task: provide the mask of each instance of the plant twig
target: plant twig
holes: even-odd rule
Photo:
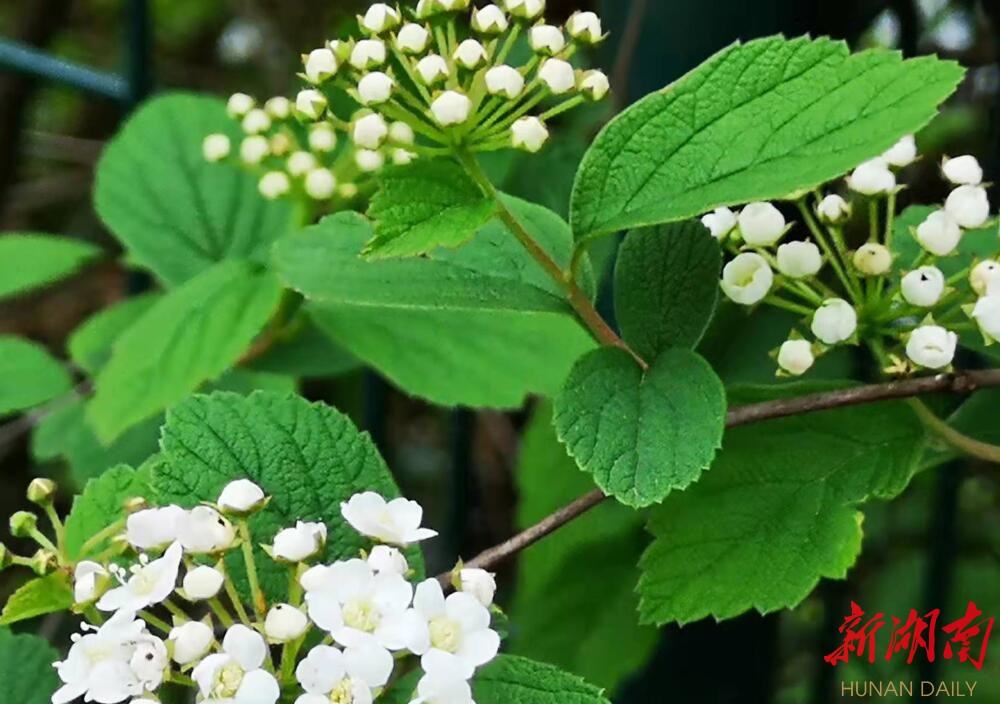
[[[989,462],[1000,464],[1000,446],[995,445],[978,440],[962,433],[937,416],[927,405],[918,399],[909,399],[909,404],[927,428],[945,442],[966,455]]]

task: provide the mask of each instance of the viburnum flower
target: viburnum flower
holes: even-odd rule
[[[221,492],[216,503],[220,510],[230,513],[243,514],[253,511],[263,505],[266,500],[265,492],[255,483],[247,479],[237,479],[227,484]]]
[[[291,183],[287,174],[281,171],[272,171],[265,174],[259,181],[259,191],[267,200],[274,200],[283,196],[289,192],[291,188]]]
[[[537,117],[530,116],[519,119],[511,125],[511,142],[514,147],[533,153],[538,152],[548,139],[549,133],[543,122]]]
[[[820,201],[816,207],[816,213],[822,221],[828,224],[837,224],[844,221],[849,217],[851,212],[850,205],[846,202],[844,198],[836,194],[828,194]]]
[[[529,42],[532,49],[547,56],[554,56],[563,50],[566,45],[566,40],[561,29],[555,26],[543,24],[539,24],[532,27],[529,32]]]
[[[144,509],[131,514],[126,518],[126,539],[129,544],[140,550],[154,550],[163,548],[175,541],[178,536],[178,527],[188,514],[183,508],[173,505],[169,505],[164,507]]]
[[[947,180],[954,184],[976,186],[982,182],[983,172],[978,160],[973,155],[963,155],[958,157],[950,158],[945,157],[942,161],[941,168],[943,174]]]
[[[398,11],[391,6],[383,3],[375,3],[369,7],[359,24],[365,29],[375,34],[380,34],[397,26],[400,21],[400,16]]]
[[[354,122],[351,133],[352,139],[358,146],[371,150],[376,150],[382,145],[388,135],[389,129],[387,123],[379,113],[369,113],[360,117]]]
[[[186,552],[193,554],[215,553],[229,548],[235,540],[236,533],[232,523],[211,507],[202,505],[191,509],[179,523],[178,532],[178,540]]]
[[[780,368],[789,374],[796,376],[802,375],[811,368],[815,360],[815,356],[812,350],[812,345],[805,339],[789,339],[782,343],[777,354],[777,362]]]
[[[109,590],[97,602],[96,607],[103,611],[128,611],[135,612],[161,602],[174,591],[183,552],[180,542],[173,542],[160,559],[133,566],[131,574],[125,582],[123,575],[125,571],[120,568],[115,574],[123,583],[118,587]]]
[[[572,65],[562,59],[550,58],[543,62],[538,72],[538,77],[549,89],[554,95],[560,95],[573,90],[576,86],[576,75]]]
[[[966,228],[974,228],[982,226],[989,217],[989,204],[986,190],[982,186],[962,185],[954,189],[947,198],[945,204],[945,212],[951,216],[959,226]]]
[[[260,163],[271,151],[271,146],[267,138],[259,135],[255,135],[245,138],[240,145],[240,157],[243,162],[248,165],[255,165]]]
[[[265,634],[272,642],[283,643],[296,639],[306,632],[309,626],[307,615],[293,605],[283,603],[272,606],[265,617],[264,630]]]
[[[814,276],[822,266],[822,255],[819,249],[814,243],[807,241],[786,242],[779,246],[776,253],[776,258],[778,269],[784,275],[793,278],[800,278]]]
[[[886,160],[882,158],[876,158],[857,166],[847,179],[848,188],[861,194],[871,196],[883,194],[893,191],[896,187],[896,177],[888,167]]]
[[[913,135],[906,135],[899,140],[892,148],[883,153],[882,157],[889,165],[897,167],[904,167],[912,163],[917,158],[917,149],[915,140]]]
[[[878,276],[884,274],[892,268],[892,255],[888,248],[878,242],[868,242],[857,249],[853,257],[854,267],[862,274],[866,276]]]
[[[227,135],[218,133],[207,135],[203,141],[203,156],[206,161],[211,162],[217,162],[222,160],[229,156],[231,149],[231,143],[230,139]]]
[[[582,94],[591,101],[600,101],[607,95],[610,89],[610,82],[606,74],[599,70],[594,69],[584,72],[579,82],[579,88]]]
[[[242,117],[255,107],[256,101],[250,96],[244,93],[234,93],[229,98],[227,104],[227,113],[234,119]]]
[[[957,344],[957,334],[937,325],[924,325],[912,331],[906,345],[906,352],[909,359],[920,366],[935,369],[940,369],[949,365],[953,360]]]
[[[474,704],[471,688],[467,680],[457,676],[438,673],[434,674],[426,674],[418,681],[415,699],[411,700],[409,704]]]
[[[85,604],[95,600],[102,593],[101,584],[107,581],[109,573],[103,565],[92,561],[81,561],[76,566],[74,572],[74,603],[79,604]]]
[[[523,19],[532,20],[536,18],[544,11],[545,5],[545,0],[505,0],[505,6],[508,12],[519,18]]]
[[[327,48],[320,48],[312,51],[303,59],[305,74],[310,82],[317,85],[322,83],[336,74],[338,66],[337,60],[333,52]]]
[[[335,647],[324,645],[315,646],[297,666],[295,674],[305,693],[296,700],[296,704],[328,704],[332,702],[356,704],[370,704],[374,699],[374,691],[387,683],[394,665],[393,657],[386,649],[370,644],[349,647],[342,651]]]
[[[946,282],[944,275],[936,266],[926,265],[907,273],[901,280],[901,294],[906,302],[919,307],[931,307],[937,304],[944,292]]]
[[[320,118],[326,110],[328,103],[326,97],[316,89],[306,89],[299,92],[296,97],[295,107],[299,114],[304,117],[316,120]]]
[[[471,20],[471,26],[477,32],[484,34],[493,35],[503,33],[508,29],[509,23],[507,18],[503,11],[496,4],[491,4],[478,9],[473,9]]]
[[[248,134],[258,134],[269,130],[272,124],[271,118],[265,110],[256,108],[249,111],[244,117],[241,124],[243,131]]]
[[[754,202],[746,205],[738,214],[738,222],[740,234],[748,244],[758,246],[769,246],[775,244],[785,231],[786,223],[783,215],[774,205],[768,202]]]
[[[722,239],[736,227],[738,221],[736,215],[730,208],[724,207],[720,207],[711,212],[702,216],[701,221],[715,239]]]
[[[187,571],[183,579],[182,586],[186,598],[193,601],[210,599],[216,596],[222,588],[224,583],[224,575],[216,569],[207,565],[201,565]]]
[[[482,569],[474,568],[464,568],[459,571],[460,588],[462,592],[471,594],[484,606],[489,607],[493,602],[497,588],[494,574]]]
[[[385,73],[380,71],[374,71],[363,76],[359,82],[357,90],[361,103],[365,105],[375,105],[383,103],[389,100],[392,95],[394,84],[392,78]]]
[[[436,121],[443,126],[449,126],[463,123],[469,118],[472,104],[467,95],[455,90],[446,90],[437,97],[431,104],[430,109]]]
[[[721,283],[722,289],[726,296],[736,303],[743,305],[753,305],[761,301],[768,295],[774,280],[774,274],[766,260],[758,254],[751,252],[745,252],[738,255],[724,266]]]
[[[971,315],[983,333],[994,341],[1000,341],[1000,291],[982,297],[978,300],[972,310]]]
[[[383,572],[405,575],[409,569],[406,559],[402,552],[396,548],[385,545],[376,545],[369,554],[367,560],[368,565],[376,574]]]
[[[838,298],[826,299],[814,313],[811,324],[811,330],[818,339],[829,345],[840,343],[850,338],[857,329],[857,313],[851,304],[845,300]]]
[[[311,150],[323,153],[332,151],[336,147],[337,141],[336,133],[332,126],[326,123],[318,123],[310,127],[308,135],[308,143]]]
[[[169,634],[168,639],[171,645],[172,657],[177,664],[184,666],[189,665],[203,658],[210,650],[215,640],[214,632],[211,626],[201,621],[188,621],[172,629]]]
[[[278,532],[275,536],[272,547],[272,555],[276,559],[292,563],[301,562],[317,554],[322,548],[325,543],[327,535],[327,529],[325,524],[320,522],[308,522],[298,521],[295,527],[286,528]]]
[[[987,259],[976,264],[971,270],[969,279],[970,285],[975,293],[980,296],[986,295],[992,284],[1000,287],[1000,263]]]
[[[437,531],[420,527],[424,511],[417,502],[398,497],[387,502],[382,496],[374,492],[363,492],[352,496],[347,503],[341,503],[341,513],[345,520],[360,533],[385,543],[402,546],[437,536]]]
[[[430,32],[424,26],[413,23],[408,23],[401,28],[396,36],[396,45],[399,50],[406,54],[419,54],[425,50],[430,40]]]
[[[603,38],[602,25],[599,17],[596,13],[589,11],[578,11],[573,13],[567,21],[566,25],[568,33],[575,39],[590,44],[594,44],[598,42]]]
[[[446,61],[441,56],[434,54],[429,54],[421,59],[416,65],[416,71],[426,85],[431,86],[446,78],[449,74],[449,69]]]
[[[284,120],[290,117],[292,113],[292,108],[291,101],[287,98],[283,96],[276,96],[267,100],[264,107],[265,111],[273,118],[280,120]]]
[[[274,676],[262,667],[266,659],[267,645],[261,635],[243,624],[236,624],[228,629],[223,640],[222,652],[208,655],[193,670],[191,676],[197,684],[204,704],[275,704],[280,696],[280,688]]]
[[[952,215],[944,210],[936,210],[928,215],[917,227],[915,231],[915,237],[922,247],[933,254],[939,256],[948,256],[957,247],[962,235],[959,225]]]
[[[511,99],[518,97],[524,89],[525,83],[522,74],[511,66],[505,65],[499,65],[488,70],[485,74],[484,78],[488,92],[494,95],[502,95]]]

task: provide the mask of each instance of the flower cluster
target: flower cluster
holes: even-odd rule
[[[738,305],[751,306],[764,303],[801,315],[808,332],[795,329],[774,353],[780,374],[801,375],[811,368],[817,356],[837,345],[864,342],[890,374],[907,374],[921,369],[944,370],[952,364],[960,332],[980,332],[988,344],[1000,338],[1000,244],[990,226],[990,208],[979,163],[971,154],[942,160],[941,173],[953,188],[942,205],[932,209],[906,233],[894,233],[898,172],[918,158],[915,140],[908,135],[879,157],[859,165],[846,177],[844,194],[817,192],[800,197],[796,204],[810,236],[798,240],[787,237],[793,226],[771,202],[749,203],[737,212],[723,207],[703,216],[701,221],[734,257],[725,264],[720,284],[724,294]],[[848,247],[844,228],[858,210],[867,210],[868,240],[853,250]],[[967,261],[957,256],[964,238],[975,238],[975,251],[991,251],[990,258]],[[894,236],[912,238],[912,242],[894,241]],[[833,276],[822,276],[827,264]]]
[[[81,698],[101,704],[158,702],[158,691],[165,682],[190,687],[205,704],[276,704],[279,700],[307,704],[369,704],[378,698],[393,677],[417,666],[422,671],[411,700],[415,703],[466,704],[473,702],[469,681],[477,669],[497,656],[501,637],[491,626],[496,585],[492,574],[480,569],[457,568],[451,576],[457,591],[446,596],[441,583],[432,577],[416,584],[402,549],[437,533],[421,526],[423,509],[415,502],[400,498],[388,501],[372,491],[356,494],[340,506],[345,521],[373,544],[355,557],[324,564],[328,528],[323,523],[300,521],[277,532],[269,545],[261,546],[269,558],[288,569],[289,579],[287,602],[269,604],[258,580],[258,569],[248,518],[268,505],[269,498],[255,483],[242,478],[227,485],[214,503],[187,509],[176,506],[149,507],[133,499],[128,515],[96,536],[88,547],[110,545],[101,558],[62,566],[73,575],[75,610],[88,616],[64,660],[54,664],[63,686],[52,696],[52,704],[64,704]],[[22,515],[11,521],[16,535],[37,537],[49,550],[63,552]],[[241,557],[250,595],[244,600],[227,556]],[[43,486],[51,497],[52,483],[37,479],[33,487]]]

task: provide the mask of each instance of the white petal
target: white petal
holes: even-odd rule
[[[390,624],[380,624],[380,637],[384,640],[395,641],[402,644],[400,649],[405,649],[415,654],[420,655],[426,652],[430,647],[430,636],[428,622],[420,613],[413,609],[408,609]],[[385,631],[381,630],[384,625]]]
[[[223,639],[223,650],[234,658],[245,671],[255,670],[261,667],[266,657],[267,647],[263,637],[257,632],[242,624],[236,624],[228,629]]]
[[[311,649],[308,654],[298,665],[295,673],[298,681],[307,693],[318,694],[328,694],[334,687],[346,674],[343,653],[333,646],[319,645]]]
[[[322,694],[311,694],[307,693],[299,696],[295,701],[295,704],[330,704],[330,701],[328,697]]]
[[[202,695],[207,697],[211,691],[214,679],[216,674],[221,668],[230,663],[233,659],[230,655],[223,653],[217,653],[206,656],[193,670],[191,675],[197,684]]]
[[[67,684],[63,686],[52,695],[51,700],[51,704],[66,704],[84,695],[87,687],[85,682],[75,682],[77,683]]]
[[[381,687],[386,684],[391,674],[394,664],[394,660],[391,654],[384,648],[369,644],[347,648],[343,654],[347,673],[350,677],[362,680],[371,688]]]
[[[464,679],[470,678],[474,672],[474,668],[471,663],[455,655],[433,647],[421,657],[421,667],[429,675],[445,677],[460,677]]]
[[[308,614],[315,624],[324,630],[331,632],[343,627],[343,619],[340,601],[332,594],[328,592],[311,592],[306,594],[305,598],[307,606]]]
[[[413,585],[398,574],[392,573],[381,573],[374,578],[373,589],[373,601],[383,609],[393,611],[402,611],[410,606],[413,596]]]
[[[370,566],[363,560],[356,558],[349,560],[335,563],[331,566],[330,581],[332,585],[333,592],[342,603],[354,598],[367,596],[373,591],[374,574]]]
[[[430,578],[417,585],[413,601],[413,606],[421,616],[428,620],[443,613],[445,609],[445,601],[442,588],[437,579]]]
[[[500,637],[494,630],[484,629],[467,635],[463,640],[457,655],[477,667],[489,662],[497,655],[500,645]]]
[[[463,631],[469,632],[481,630],[487,628],[490,622],[490,615],[488,609],[481,604],[473,595],[463,592],[457,592],[448,596],[445,603],[445,611],[448,617],[459,623]]]
[[[257,669],[246,673],[234,698],[235,704],[275,704],[280,696],[280,687],[275,677],[268,672],[261,669]]]

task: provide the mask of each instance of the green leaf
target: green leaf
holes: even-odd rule
[[[520,406],[526,394],[555,392],[575,359],[594,343],[572,316],[559,289],[501,225],[490,223],[467,245],[457,250],[439,250],[422,259],[365,261],[357,255],[372,230],[366,220],[355,214],[342,212],[279,242],[275,249],[276,267],[285,282],[313,301],[312,318],[329,337],[357,357],[371,364],[404,390],[438,404],[509,408]],[[567,226],[554,213],[512,198],[508,202],[552,256],[562,263],[568,263],[572,244]]]
[[[380,176],[378,190],[372,198],[368,213],[375,226],[375,235],[363,251],[374,258],[417,255],[428,253],[439,247],[456,247],[468,241],[492,216],[494,207],[459,164],[449,159],[421,159],[404,166],[390,167]]]
[[[717,242],[698,221],[687,221],[629,233],[621,247],[615,269],[615,310],[623,337],[641,357],[652,358],[668,347],[695,348],[707,329],[718,299],[718,280],[721,263],[721,253]]]
[[[32,408],[49,401],[71,390],[72,379],[62,364],[51,356],[41,345],[13,336],[0,335],[0,416]]]
[[[474,699],[479,704],[608,704],[602,690],[554,666],[511,655],[501,655],[477,672],[472,683]]]
[[[255,545],[269,544],[277,531],[298,521],[323,521],[329,529],[325,559],[332,561],[353,556],[370,544],[342,519],[339,504],[357,492],[371,490],[392,498],[400,494],[385,464],[367,433],[359,432],[347,417],[330,407],[291,395],[259,392],[247,397],[218,392],[190,397],[169,411],[162,435],[163,460],[153,469],[152,486],[159,502],[191,506],[216,499],[223,486],[235,478],[250,478],[272,497],[268,507],[250,520]],[[272,598],[281,598],[288,584],[287,568],[272,561],[258,547],[257,564],[263,587]],[[411,567],[423,572],[419,550],[408,551]],[[232,569],[238,570],[241,557],[233,554]]]
[[[964,73],[958,64],[927,56],[903,61],[899,53],[880,49],[851,54],[844,42],[825,39],[771,37],[730,45],[678,81],[630,106],[603,129],[583,159],[574,187],[571,207],[573,232],[578,239],[630,228],[688,218],[722,205],[783,198],[836,178],[862,161],[879,155],[904,135],[915,132],[935,115],[937,106],[951,94]]]
[[[592,474],[599,488],[628,506],[641,507],[662,501],[671,491],[687,488],[709,466],[722,438],[726,412],[725,390],[709,365],[697,353],[678,348],[668,349],[655,358],[644,373],[629,354],[618,348],[605,347],[589,353],[577,362],[555,402],[554,424],[559,437],[582,470]]]
[[[237,361],[264,326],[277,306],[281,295],[281,287],[273,275],[259,271],[250,263],[231,261],[217,264],[164,296],[118,338],[113,348],[111,359],[95,378],[96,391],[87,412],[100,440],[109,443],[131,426],[155,415],[205,382],[217,378]]]
[[[656,539],[640,561],[643,575],[639,583],[641,617],[644,623],[691,622],[710,615],[718,619],[731,618],[752,608],[764,613],[799,604],[823,577],[843,579],[860,552],[862,515],[857,506],[869,498],[892,498],[908,484],[925,446],[923,429],[911,410],[901,402],[889,402],[790,417],[730,430],[710,473],[688,491],[674,494],[652,512],[648,528]],[[741,403],[775,398],[775,390],[762,388],[742,394]],[[781,396],[817,390],[817,386],[782,387]]]
[[[270,243],[293,229],[294,208],[289,200],[269,201],[259,195],[256,178],[248,172],[229,164],[209,164],[202,158],[202,141],[209,133],[229,134],[235,149],[243,136],[238,123],[227,116],[224,103],[215,98],[175,93],[154,98],[141,106],[107,147],[98,165],[94,192],[96,210],[107,226],[127,248],[131,260],[148,269],[169,286],[176,286],[220,261],[232,258],[266,262]]]
[[[32,579],[21,586],[9,598],[0,615],[0,626],[6,626],[42,615],[70,609],[73,604],[73,591],[66,573],[58,570],[44,577]]]
[[[0,299],[51,284],[76,272],[85,265],[101,255],[101,250],[93,245],[79,240],[51,235],[27,233],[7,233],[0,236]]]
[[[27,634],[15,635],[6,628],[0,628],[0,680],[4,688],[4,701],[8,704],[49,704],[53,694],[59,686],[59,681],[52,663],[60,659],[59,654],[47,641],[38,636]]]
[[[306,304],[303,308],[303,316],[293,334],[275,344],[263,355],[252,363],[251,369],[306,378],[320,378],[337,376],[357,369],[362,365],[357,358],[327,336],[313,319],[313,304]]]
[[[70,357],[79,367],[90,374],[96,374],[107,361],[111,354],[112,346],[119,336],[157,302],[162,297],[157,293],[150,293],[124,300],[96,313],[75,329],[68,341],[68,349]]]
[[[514,653],[559,666],[611,691],[647,661],[658,639],[656,629],[638,625],[638,598],[633,589],[640,575],[636,564],[645,542],[642,515],[615,502],[604,502],[520,553],[514,598],[507,612],[516,626],[509,642]],[[527,528],[591,489],[592,481],[578,470],[553,432],[549,405],[539,405],[523,435],[516,473],[518,498],[517,529]]]
[[[209,391],[228,391],[244,395],[248,395],[257,390],[285,393],[294,393],[297,389],[296,379],[288,375],[242,368],[234,368],[227,372],[219,379],[210,385]]]
[[[108,541],[101,541],[85,553],[81,550],[86,542],[105,528],[124,518],[124,504],[126,500],[135,497],[149,497],[149,474],[142,470],[137,471],[126,465],[119,465],[88,481],[81,494],[75,498],[70,513],[65,522],[67,554],[74,561],[98,554],[108,545]]]

